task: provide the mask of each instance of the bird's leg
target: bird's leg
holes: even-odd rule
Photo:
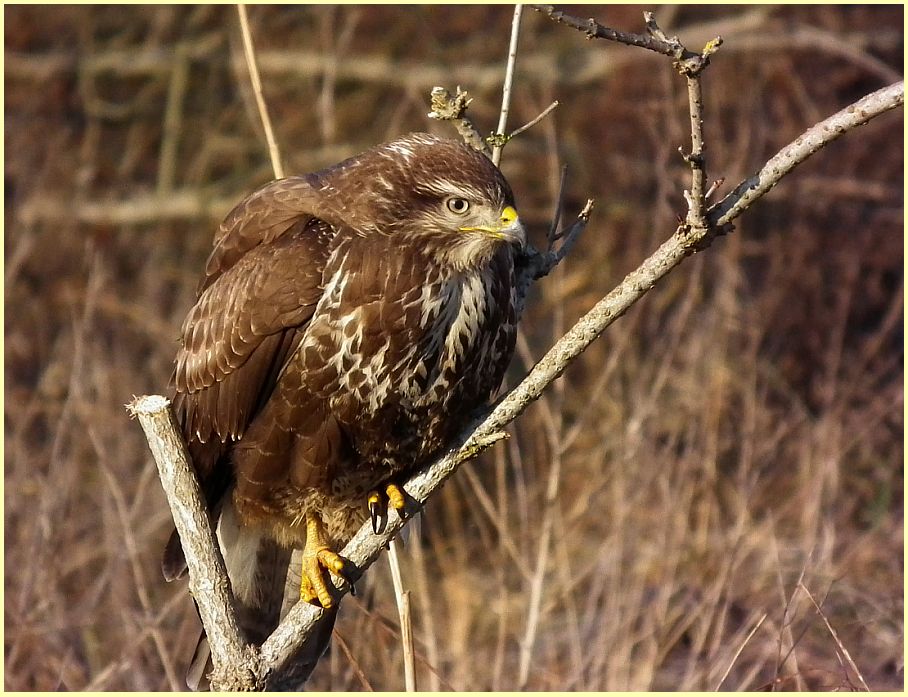
[[[306,541],[302,554],[302,566],[300,596],[301,600],[312,603],[317,600],[325,609],[333,606],[333,600],[323,575],[323,569],[330,571],[342,578],[341,573],[344,567],[344,559],[330,549],[326,542],[320,518],[314,513],[306,513]]]
[[[396,510],[402,518],[405,517],[406,500],[403,490],[395,484],[389,483],[385,486],[384,493],[384,497],[379,491],[374,490],[369,493],[367,499],[370,516],[374,533],[380,533],[379,520],[385,517],[389,505]]]

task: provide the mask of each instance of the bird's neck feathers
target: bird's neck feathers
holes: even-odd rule
[[[458,233],[461,237],[452,239],[452,235],[445,235],[445,240],[433,239],[429,236],[423,236],[422,242],[425,253],[433,257],[441,266],[446,267],[459,274],[485,270],[493,263],[493,259],[500,257],[512,264],[513,251],[510,245],[504,241],[495,239],[483,234],[463,233]]]

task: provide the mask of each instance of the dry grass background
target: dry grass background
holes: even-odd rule
[[[685,263],[606,333],[512,429],[513,439],[459,472],[431,504],[403,550],[404,583],[412,590],[419,687],[426,689],[692,689],[851,688],[895,689],[903,685],[903,123],[900,110],[846,136],[806,164],[741,219],[736,232]],[[179,685],[197,624],[185,586],[163,584],[157,566],[170,518],[145,443],[122,406],[134,394],[165,391],[176,340],[219,215],[269,176],[270,165],[242,62],[234,7],[5,7],[5,359],[5,685],[7,689],[168,689]],[[532,295],[512,382],[569,324],[673,231],[686,175],[676,148],[687,143],[685,87],[663,58],[597,42],[526,11],[511,125],[527,122],[556,97],[563,103],[554,115],[505,148],[504,165],[537,243],[543,239],[561,161],[570,165],[569,205],[597,198],[594,219],[573,256]],[[447,130],[425,118],[430,87],[463,85],[475,96],[472,115],[486,130],[495,125],[511,7],[253,7],[250,14],[267,97],[288,172],[310,171],[409,130]],[[903,46],[903,7],[750,7],[657,9],[660,24],[695,48],[717,33],[727,40],[705,78],[710,175],[734,184],[802,130],[866,93],[899,78]],[[403,686],[398,622],[386,563],[369,570],[359,597],[345,600],[332,649],[313,676],[312,687],[332,690],[399,689]],[[641,7],[583,7],[575,12],[627,30],[641,29]]]

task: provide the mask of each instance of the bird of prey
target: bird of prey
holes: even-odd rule
[[[498,387],[513,352],[516,332],[515,257],[526,241],[508,182],[487,157],[457,141],[416,133],[377,147],[321,171],[272,181],[239,203],[219,226],[194,305],[183,323],[173,376],[174,408],[214,519],[242,624],[250,641],[261,643],[298,598],[330,608],[335,604],[325,573],[342,575],[344,560],[337,554],[371,514],[374,524],[383,507],[405,505],[399,486],[410,473],[436,455]],[[176,535],[166,549],[162,568],[168,580],[181,576],[186,564]],[[302,550],[302,571],[287,575],[291,549]],[[298,579],[292,598],[286,591],[287,578]]]

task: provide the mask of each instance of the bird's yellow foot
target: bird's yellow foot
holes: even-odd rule
[[[386,518],[387,509],[389,505],[396,510],[401,517],[405,517],[406,500],[403,490],[392,482],[385,486],[384,492],[384,496],[378,491],[373,490],[368,495],[367,501],[371,520],[374,533],[378,534],[380,531],[379,521]]]
[[[305,546],[302,555],[302,562],[300,596],[301,600],[314,604],[316,600],[323,608],[330,608],[334,602],[328,585],[323,574],[323,570],[327,570],[345,580],[342,574],[346,561],[339,555],[330,549],[326,542],[320,520],[316,514],[309,513],[306,517],[307,534]]]

